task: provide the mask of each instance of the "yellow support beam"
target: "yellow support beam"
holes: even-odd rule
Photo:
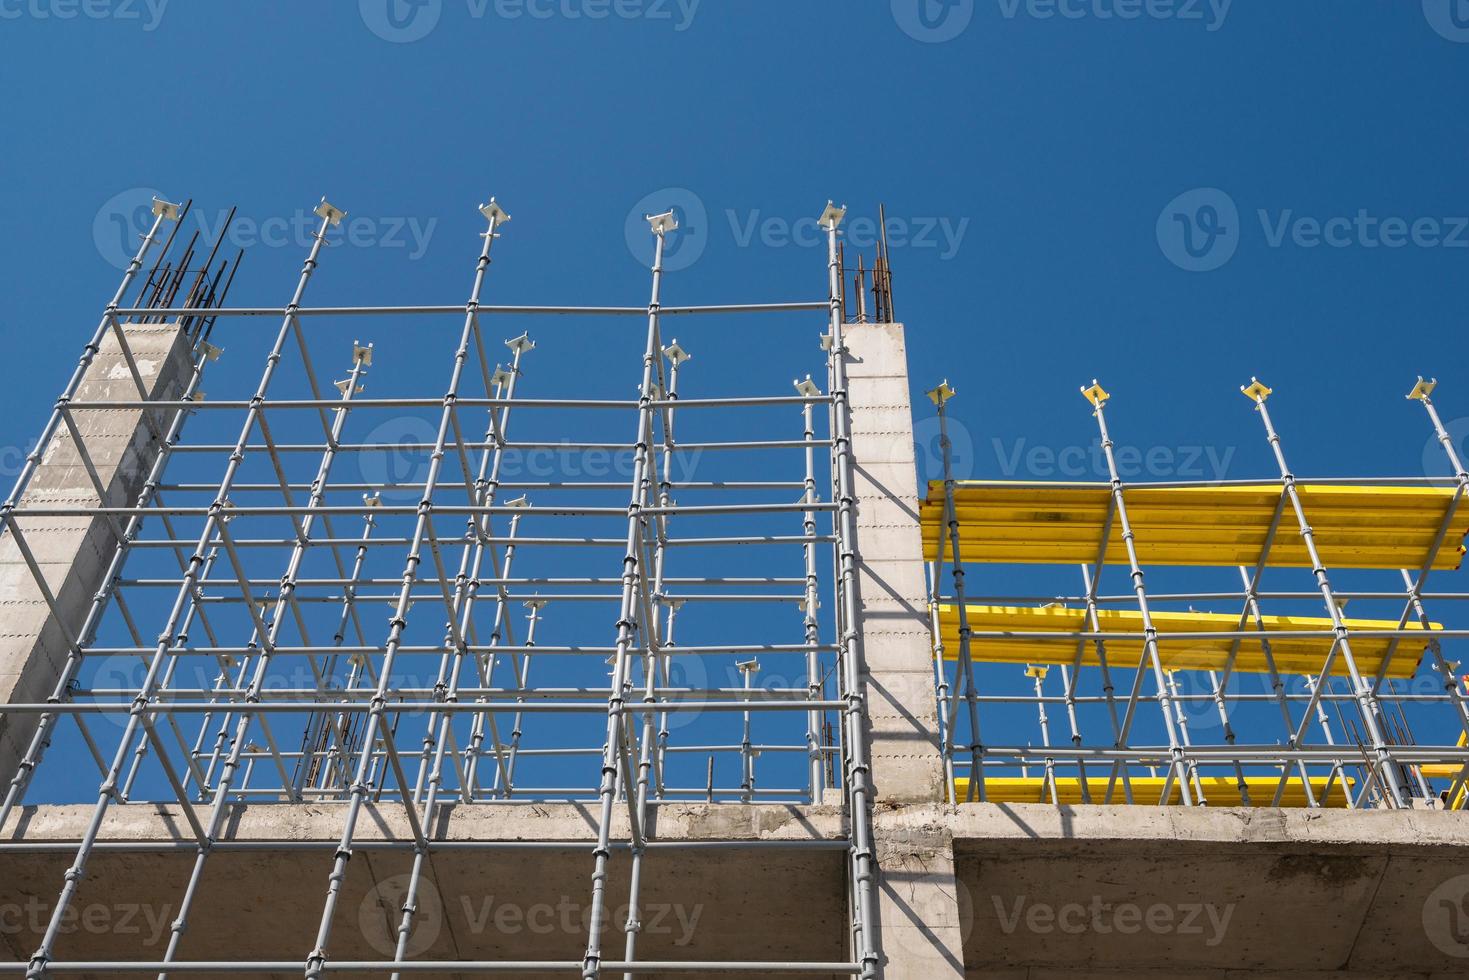
[[[1095,562],[1109,505],[1110,489],[1106,484],[959,481],[954,492],[964,562],[1080,564]],[[1129,487],[1125,493],[1140,562],[1145,565],[1252,566],[1258,561],[1282,492],[1279,483],[1223,487]],[[1420,568],[1425,562],[1454,494],[1453,488],[1433,487],[1304,485],[1299,491],[1323,561],[1329,568]],[[1291,514],[1287,511],[1272,545],[1268,565],[1275,567],[1311,567]],[[921,513],[926,558],[935,560],[944,530],[944,484],[931,482]],[[1463,539],[1469,531],[1469,508],[1460,507],[1434,562],[1434,569],[1457,569],[1464,553]],[[1106,555],[1107,564],[1126,564],[1127,555],[1114,519]]]
[[[1199,777],[1207,805],[1216,807],[1271,806],[1280,778],[1268,776],[1245,776],[1250,802],[1246,805],[1236,777]],[[987,777],[984,783],[987,803],[1053,803],[1051,792],[1045,777]],[[1341,780],[1328,777],[1311,777],[1312,793],[1319,806],[1345,809],[1348,805]],[[1167,779],[1149,776],[1132,778],[1130,782],[1135,805],[1159,805]],[[1078,805],[1084,802],[1078,777],[1055,777],[1057,802],[1063,805]],[[1280,803],[1281,807],[1302,808],[1309,805],[1300,778],[1293,776],[1287,783]],[[1087,786],[1092,803],[1101,804],[1107,797],[1108,777],[1088,777]],[[968,800],[969,778],[959,776],[955,781],[956,800]],[[1115,806],[1127,803],[1120,776],[1114,786],[1111,801]],[[1175,780],[1166,805],[1179,805],[1181,796]]]
[[[997,638],[975,636],[970,639],[971,655],[975,662],[1029,664],[1072,664],[1078,640],[1073,636],[1026,638],[1025,634],[1090,632],[1085,609],[1065,607],[1014,607],[968,604],[967,609],[970,631],[1013,634]],[[1159,633],[1159,654],[1164,669],[1223,670],[1233,641],[1230,637],[1169,639],[1169,633],[1233,633],[1239,629],[1239,615],[1153,611],[1152,620]],[[1264,632],[1257,630],[1252,618],[1243,629],[1269,640],[1277,670],[1284,674],[1319,673],[1332,644],[1331,636],[1309,637],[1271,636],[1282,631],[1317,631],[1329,634],[1333,627],[1330,618],[1263,616]],[[1105,640],[1111,666],[1118,666],[1141,657],[1143,624],[1138,611],[1103,609],[1097,613],[1101,633],[1120,635]],[[1368,677],[1376,674],[1391,642],[1390,638],[1352,635],[1351,646],[1359,670]],[[1427,641],[1427,634],[1420,641],[1410,637],[1398,645],[1386,677],[1412,678]],[[960,648],[957,605],[942,602],[938,608],[946,659],[957,660]],[[1249,637],[1241,641],[1234,667],[1235,672],[1269,673],[1260,641]],[[1398,629],[1396,620],[1347,619],[1349,631]],[[1084,641],[1082,665],[1098,666],[1094,640]],[[1347,676],[1344,659],[1338,655],[1333,674]],[[1406,630],[1421,630],[1421,624],[1410,622]],[[1432,630],[1443,629],[1441,624],[1431,623]]]

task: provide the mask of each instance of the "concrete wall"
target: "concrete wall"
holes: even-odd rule
[[[98,496],[72,435],[62,425],[51,440],[20,504],[19,526],[73,635],[79,631],[117,545],[108,521],[99,517],[23,517],[25,506],[77,507],[97,504]],[[0,703],[37,703],[51,696],[69,652],[66,632],[52,614],[14,539],[8,533],[0,538]],[[86,452],[114,507],[135,501],[159,448],[137,409],[121,408],[73,413]],[[191,368],[186,342],[175,324],[132,325],[124,328],[137,367],[151,398],[176,398],[186,383]],[[74,402],[138,401],[139,391],[115,335],[109,332],[84,376]],[[0,786],[8,783],[34,732],[39,715],[0,715]],[[169,418],[155,411],[154,421],[159,433],[166,432]]]

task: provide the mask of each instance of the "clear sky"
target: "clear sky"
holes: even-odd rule
[[[248,251],[231,303],[284,305],[305,249],[306,216],[323,194],[350,213],[349,235],[326,259],[308,302],[453,304],[464,300],[483,222],[474,207],[493,194],[512,212],[486,301],[637,305],[646,301],[640,214],[676,205],[685,219],[666,298],[670,303],[821,299],[825,250],[810,225],[829,197],[849,206],[849,243],[869,246],[878,203],[887,204],[898,317],[906,323],[923,464],[938,450],[921,391],[947,377],[954,385],[961,476],[1099,480],[1090,445],[1096,429],[1077,387],[1097,377],[1110,392],[1113,434],[1148,479],[1274,478],[1260,424],[1237,389],[1255,374],[1277,390],[1271,405],[1294,469],[1304,475],[1446,474],[1420,408],[1402,398],[1419,374],[1439,377],[1438,405],[1462,446],[1469,434],[1465,329],[1469,259],[1469,135],[1460,103],[1469,83],[1469,4],[1461,0],[851,0],[330,0],[213,4],[158,0],[0,0],[0,122],[6,135],[0,183],[6,273],[0,320],[7,362],[0,473],[14,475],[114,287],[150,194],[192,200],[206,231],[237,204],[232,243]],[[816,324],[749,337],[710,326],[685,339],[709,378],[726,358],[769,344],[769,372],[710,383],[723,392],[784,391],[797,360],[814,370]],[[605,361],[562,354],[537,363],[544,391],[606,390]],[[638,336],[616,382],[631,393]],[[437,387],[448,362],[435,356],[421,374]],[[418,366],[402,361],[395,386],[410,390]],[[409,351],[413,336],[373,338]]]
[[[115,283],[122,228],[147,187],[194,201],[207,222],[238,204],[249,254],[236,299],[283,303],[300,256],[299,233],[282,229],[325,194],[364,222],[320,294],[390,302],[460,302],[473,254],[477,202],[495,193],[516,217],[501,298],[534,302],[643,302],[645,284],[623,241],[628,213],[664,200],[701,205],[697,261],[681,274],[678,296],[693,301],[806,296],[822,287],[821,250],[788,231],[833,197],[867,218],[884,201],[893,220],[897,310],[910,327],[913,380],[926,387],[947,374],[962,393],[952,410],[972,433],[977,475],[1066,476],[1030,450],[1085,444],[1092,428],[1076,386],[1096,376],[1111,390],[1118,442],[1162,450],[1150,475],[1268,475],[1259,426],[1235,388],[1256,373],[1277,389],[1279,422],[1300,472],[1422,472],[1426,424],[1402,397],[1418,373],[1437,375],[1446,419],[1469,417],[1463,336],[1469,244],[1465,125],[1451,109],[1469,74],[1469,18],[1446,1],[1221,0],[809,0],[788,4],[676,0],[348,0],[231,5],[135,0],[0,0],[3,153],[0,204],[7,272],[1,327],[10,364],[0,446],[27,447]]]

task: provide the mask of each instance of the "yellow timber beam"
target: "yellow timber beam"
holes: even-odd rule
[[[1077,633],[1090,632],[1085,609],[1065,607],[1014,607],[969,604],[966,608],[971,633],[1005,633],[999,637],[973,636],[970,641],[971,658],[977,662],[1027,664],[1072,664],[1077,651]],[[1234,640],[1228,636],[1211,637],[1198,634],[1239,632],[1239,615],[1154,611],[1151,618],[1159,634],[1158,650],[1164,669],[1223,670]],[[1263,616],[1263,632],[1249,619],[1243,630],[1268,640],[1277,670],[1283,674],[1318,674],[1332,645],[1332,620],[1322,617]],[[1122,666],[1130,656],[1135,662],[1142,654],[1143,621],[1139,611],[1103,609],[1097,614],[1111,666]],[[1351,648],[1359,670],[1368,677],[1376,674],[1392,640],[1387,637],[1352,635]],[[1386,676],[1396,678],[1413,677],[1429,634],[1420,639],[1411,636],[1399,643]],[[938,606],[945,658],[954,661],[961,655],[957,605],[942,603]],[[1233,670],[1237,672],[1269,673],[1261,641],[1253,637],[1240,640]],[[1347,619],[1349,631],[1397,630],[1396,620]],[[1094,640],[1083,642],[1082,665],[1099,665]],[[1333,675],[1346,676],[1345,660],[1337,655]],[[1323,635],[1312,637],[1289,636],[1289,631],[1313,631]],[[1412,621],[1404,628],[1421,631],[1421,625]],[[1054,636],[1030,636],[1026,634],[1074,634]],[[1431,630],[1443,629],[1441,624],[1431,623]],[[1195,634],[1184,639],[1169,634]]]
[[[1206,803],[1215,807],[1271,806],[1280,780],[1279,776],[1245,776],[1250,801],[1246,805],[1236,777],[1199,777]],[[984,784],[986,803],[1053,803],[1051,791],[1044,777],[987,777]],[[1346,808],[1347,800],[1341,781],[1327,777],[1311,777],[1312,793],[1318,805],[1333,808]],[[1131,778],[1134,805],[1159,805],[1167,779],[1149,776]],[[1057,803],[1064,805],[1076,805],[1084,802],[1078,777],[1056,777]],[[1309,805],[1300,778],[1293,776],[1287,783],[1280,803],[1282,807],[1301,808]],[[1108,777],[1088,777],[1087,784],[1091,804],[1102,804],[1107,798]],[[969,778],[960,777],[955,780],[956,800],[968,800]],[[1111,803],[1118,806],[1127,803],[1120,776],[1113,788]],[[1166,805],[1178,805],[1181,797],[1175,780]]]
[[[1103,484],[1034,483],[959,481],[954,492],[964,562],[1082,564],[1096,561],[1110,502],[1110,486]],[[1279,483],[1217,487],[1128,487],[1124,493],[1142,565],[1252,566],[1258,561],[1282,494]],[[1451,488],[1356,485],[1301,485],[1300,496],[1324,563],[1330,568],[1419,568],[1426,562],[1455,492]],[[1291,514],[1286,513],[1270,549],[1270,567],[1310,567],[1310,563]],[[935,560],[944,531],[944,485],[931,482],[921,512],[926,558]],[[1460,507],[1433,563],[1434,569],[1457,569],[1464,553],[1463,538],[1469,530],[1469,508]],[[1106,552],[1106,563],[1125,564],[1128,558],[1114,519]]]

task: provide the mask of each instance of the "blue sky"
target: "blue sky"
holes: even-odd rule
[[[0,212],[8,231],[3,334],[13,364],[0,445],[27,446],[115,282],[119,219],[150,188],[194,201],[208,223],[238,204],[249,254],[236,298],[282,303],[303,249],[287,225],[325,194],[364,223],[320,291],[365,300],[459,302],[473,257],[476,203],[495,193],[514,214],[502,298],[535,302],[643,302],[646,285],[624,242],[624,222],[646,196],[684,188],[704,210],[698,261],[679,274],[678,295],[691,300],[803,297],[821,289],[821,250],[785,233],[832,197],[871,219],[879,201],[908,231],[894,248],[898,310],[912,332],[912,377],[925,388],[947,374],[962,392],[952,411],[973,433],[977,475],[1056,476],[1030,449],[1086,443],[1092,425],[1076,387],[1096,375],[1111,391],[1118,442],[1175,450],[1178,470],[1195,447],[1213,447],[1230,477],[1259,475],[1269,459],[1237,386],[1256,373],[1278,389],[1279,421],[1300,472],[1422,472],[1426,426],[1402,396],[1418,373],[1437,375],[1446,418],[1469,417],[1462,339],[1469,205],[1463,193],[1465,127],[1443,111],[1469,75],[1469,45],[1447,2],[1016,0],[769,4],[681,0],[433,0],[229,5],[133,0],[6,0],[0,7],[0,76],[13,94],[0,109],[9,140],[0,168]],[[1164,213],[1179,194],[1214,188],[1236,209],[1217,242],[1194,229],[1212,272],[1180,269],[1182,224]],[[1428,222],[1396,248],[1382,244],[1381,221]],[[1354,222],[1325,245],[1310,230],[1335,218]],[[1176,214],[1216,202],[1194,195]]]
[[[0,326],[10,366],[0,437],[6,472],[15,473],[116,283],[124,247],[151,192],[193,201],[206,231],[233,205],[241,209],[230,243],[248,251],[231,303],[283,305],[305,250],[303,219],[323,194],[350,213],[342,244],[328,252],[308,303],[462,303],[484,223],[474,208],[493,193],[515,217],[497,249],[488,302],[641,305],[648,295],[639,215],[675,204],[686,217],[665,299],[674,303],[818,299],[825,293],[824,249],[809,225],[829,197],[848,205],[851,242],[870,236],[879,201],[888,207],[898,316],[907,324],[914,398],[946,376],[961,392],[953,404],[963,473],[985,478],[1100,479],[1086,448],[1096,429],[1077,387],[1097,377],[1114,395],[1108,414],[1117,443],[1137,450],[1143,479],[1274,477],[1261,426],[1236,388],[1256,374],[1277,390],[1271,405],[1294,469],[1304,475],[1446,474],[1420,409],[1403,398],[1419,373],[1439,377],[1438,405],[1462,444],[1469,432],[1465,281],[1469,266],[1468,133],[1455,102],[1469,80],[1469,4],[1461,0],[1233,0],[810,0],[788,4],[674,0],[347,0],[230,5],[136,0],[0,0],[0,119],[8,136],[0,167],[7,277]],[[777,391],[815,361],[819,322],[745,330],[708,325],[685,337],[710,392]],[[540,326],[543,391],[631,391],[641,337],[618,326],[568,325],[558,352],[554,325]],[[392,354],[395,389],[441,385],[446,359],[408,360],[421,336],[397,326],[371,338]],[[932,425],[920,420],[921,461],[937,452]]]

